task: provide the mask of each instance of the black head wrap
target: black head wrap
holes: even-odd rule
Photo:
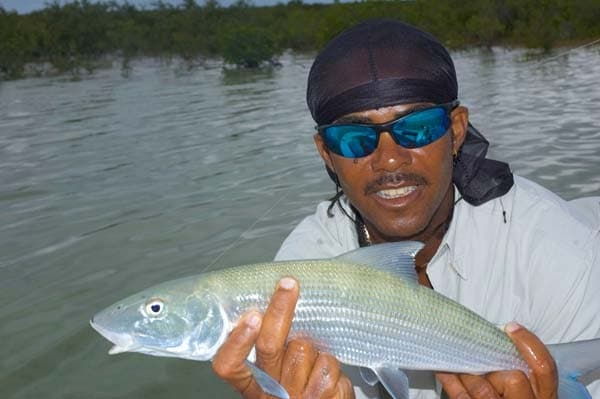
[[[307,92],[307,103],[314,120],[319,125],[331,123],[340,117],[350,113],[400,104],[426,102],[438,104],[447,103],[457,99],[458,89],[455,69],[449,53],[434,37],[410,25],[394,20],[378,19],[364,22],[346,30],[329,42],[316,58],[309,73]],[[456,160],[453,175],[453,180],[463,198],[473,205],[478,205],[505,194],[513,184],[513,177],[508,164],[485,158],[489,142],[469,123],[465,141]]]

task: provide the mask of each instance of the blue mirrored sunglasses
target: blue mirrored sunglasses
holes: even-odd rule
[[[419,148],[427,145],[437,140],[447,132],[451,124],[449,113],[460,104],[457,100],[449,103],[437,105],[428,108],[417,110],[392,121],[380,124],[359,124],[347,123],[323,125],[315,127],[323,138],[327,148],[336,154],[348,158],[358,158],[367,156],[374,152],[377,147],[381,132],[389,132],[396,143],[405,148]]]

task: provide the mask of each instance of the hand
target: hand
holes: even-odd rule
[[[341,372],[339,363],[333,356],[316,351],[313,345],[304,340],[292,340],[286,346],[286,342],[290,329],[299,292],[298,283],[293,278],[283,278],[278,284],[263,318],[257,312],[251,312],[243,317],[214,357],[212,365],[215,373],[248,399],[268,398],[253,378],[251,372],[244,363],[253,346],[256,346],[257,365],[263,370],[280,382],[292,398],[316,398],[339,399],[354,398],[353,386],[349,379]]]
[[[532,371],[529,378],[521,371],[500,371],[478,376],[466,374],[436,373],[437,378],[451,399],[466,399],[470,398],[477,399],[558,399],[558,376],[555,362],[542,342],[532,333],[523,327],[515,323],[508,323],[505,330]]]

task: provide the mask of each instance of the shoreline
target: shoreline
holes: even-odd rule
[[[315,51],[296,51],[289,49],[256,67],[249,68],[226,62],[219,56],[208,57],[201,55],[192,58],[180,56],[176,54],[123,56],[122,54],[105,54],[95,59],[88,59],[80,64],[73,63],[73,68],[66,70],[57,69],[50,61],[25,63],[23,70],[23,74],[16,78],[10,79],[0,79],[0,83],[4,81],[15,81],[34,78],[69,78],[73,80],[83,79],[103,70],[120,69],[122,77],[127,77],[143,64],[158,65],[187,73],[199,69],[220,69],[225,73],[258,73],[286,66],[279,61],[290,57],[295,58],[314,57]],[[451,52],[482,53],[495,54],[501,52],[519,52],[523,62],[535,62],[544,63],[562,56],[566,56],[573,51],[582,50],[594,46],[600,47],[600,39],[592,41],[577,40],[555,46],[549,50],[528,48],[521,46],[507,46],[497,45],[489,47],[481,46],[468,46],[450,49]]]
[[[548,54],[557,49],[582,45],[600,39],[600,29],[596,16],[600,14],[600,3],[584,0],[566,3],[562,0],[548,0],[542,9],[534,0],[495,2],[484,0],[452,4],[445,0],[380,1],[322,4],[305,4],[298,0],[272,6],[256,7],[246,0],[240,0],[232,6],[222,8],[217,0],[208,0],[201,5],[194,1],[187,1],[181,7],[158,2],[155,8],[141,9],[133,5],[102,1],[98,2],[81,1],[50,4],[44,9],[26,14],[6,11],[0,7],[0,80],[11,80],[33,75],[71,74],[78,75],[83,71],[96,69],[103,60],[117,55],[126,60],[142,57],[172,58],[179,57],[194,63],[198,60],[220,58],[225,63],[253,69],[262,65],[275,63],[278,56],[287,51],[303,52],[316,51],[341,31],[363,20],[383,17],[400,19],[432,34],[450,50],[464,50],[500,47],[529,49],[534,53]]]

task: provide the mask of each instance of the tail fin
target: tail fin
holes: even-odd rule
[[[593,399],[591,395],[585,386],[574,377],[565,373],[559,369],[559,380],[558,399]]]
[[[581,381],[591,382],[588,377],[593,373],[600,370],[600,339],[593,339],[591,340],[579,341],[568,343],[548,345],[549,350],[556,362],[559,370],[559,399],[593,399]]]

